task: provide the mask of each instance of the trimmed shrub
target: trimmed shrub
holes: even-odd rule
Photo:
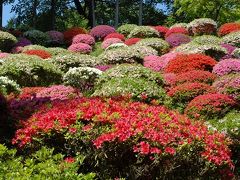
[[[173,50],[173,52],[177,52],[187,54],[204,54],[209,56],[217,60],[219,60],[227,54],[227,50],[219,45],[212,44],[208,44],[202,45],[190,42],[191,43],[185,44],[183,44],[177,47]]]
[[[217,23],[213,20],[209,18],[199,18],[201,19],[196,19],[189,23],[188,25],[188,29],[190,33],[191,34],[196,35],[200,35],[207,34],[205,35],[215,34],[217,30]]]
[[[157,51],[159,55],[166,54],[164,53],[168,52],[169,48],[169,44],[165,41],[159,38],[145,38],[147,39],[143,39],[136,43],[136,45],[143,46],[149,46],[153,48]]]
[[[57,56],[61,54],[62,55],[68,54],[71,53],[71,52],[63,48],[57,47],[53,47],[51,48],[47,48],[47,51],[51,54],[52,58],[53,56]]]
[[[115,43],[110,45],[104,50],[108,51],[106,50],[111,50],[119,48],[124,48],[128,47],[126,44],[122,43]]]
[[[77,68],[72,68],[63,76],[63,80],[65,85],[69,85],[76,88],[80,89],[82,91],[90,90],[92,89],[95,82],[102,73],[103,72],[95,68],[85,67],[79,67]]]
[[[232,73],[240,73],[240,59],[226,59],[224,60],[223,60],[217,63],[213,68],[213,73],[218,74],[216,75],[221,76]]]
[[[152,55],[148,56],[145,56],[144,59],[143,65],[146,67],[151,69],[155,71],[160,71],[164,70],[164,69],[172,59],[173,59],[179,54],[175,53],[170,53],[172,52],[165,54],[159,57],[159,56]]]
[[[98,80],[96,84],[99,85],[100,83],[100,85],[109,81],[112,79],[117,78],[123,77],[125,78],[129,77],[135,79],[143,79],[147,81],[152,81],[157,84],[162,86],[163,84],[163,76],[158,73],[150,70],[141,65],[123,64],[121,64],[113,67],[103,73]]]
[[[178,27],[172,27],[174,28],[170,28],[167,32],[165,36],[165,38],[171,35],[171,34],[175,34],[175,33],[179,34],[183,34],[188,35],[188,32],[186,28]]]
[[[177,23],[173,25],[169,28],[171,29],[172,28],[179,27],[186,28],[187,30],[188,24],[186,23]]]
[[[240,23],[236,23],[232,22],[234,23],[226,23],[221,26],[218,31],[218,35],[220,36],[224,36],[233,32],[240,31]]]
[[[79,43],[77,44],[72,44],[72,45],[68,47],[68,50],[72,52],[84,54],[90,54],[88,53],[92,52],[92,47],[90,45],[83,43]]]
[[[190,54],[188,55],[179,55],[175,58],[170,61],[167,66],[165,70],[165,73],[178,73],[176,74],[182,73],[193,70],[200,70],[209,71],[211,72],[213,68],[217,63],[214,59],[208,56],[200,54]]]
[[[0,59],[2,59],[10,55],[9,53],[1,53],[0,51]]]
[[[28,50],[23,52],[25,53],[23,54],[31,55],[35,55],[43,59],[46,59],[51,58],[51,54],[44,50]]]
[[[45,88],[42,89],[36,92],[36,98],[40,98],[38,99],[45,98],[49,98],[50,101],[61,100],[61,101],[69,99],[73,99],[81,96],[81,94],[75,89],[69,86],[59,85],[55,85]]]
[[[16,37],[11,34],[7,32],[0,31],[0,50],[6,52],[10,51],[11,49],[17,41]]]
[[[20,93],[21,90],[19,85],[14,81],[9,79],[8,77],[0,76],[0,94],[7,95],[11,93],[17,94]]]
[[[123,41],[118,38],[109,38],[105,40],[104,40],[101,46],[104,50],[105,49],[109,47],[110,45],[118,43],[123,43]]]
[[[161,38],[164,38],[166,34],[169,29],[170,28],[168,28],[164,26],[155,26],[154,29],[156,29],[158,31]]]
[[[171,88],[170,89],[168,93],[168,97],[169,95],[172,99],[172,106],[180,110],[184,109],[187,104],[188,103],[193,99],[198,96],[204,94],[209,93],[213,93],[215,92],[213,88],[209,85],[204,83],[192,82],[194,83],[188,82],[181,84]]]
[[[192,42],[193,43],[199,44],[202,45],[210,44],[219,45],[221,44],[222,40],[218,37],[211,35],[201,35],[203,36],[198,36],[193,39]]]
[[[13,47],[18,47],[19,46],[24,47],[25,46],[32,45],[31,41],[26,38],[19,38],[17,43],[13,45],[15,46]]]
[[[98,69],[102,71],[105,71],[113,67],[111,66],[113,65],[99,65],[94,68]]]
[[[159,37],[159,35],[158,31],[151,27],[147,26],[138,26],[133,29],[132,30],[128,36],[128,38],[148,38]]]
[[[196,82],[201,83],[205,83],[211,85],[214,81],[216,79],[216,75],[207,71],[199,70],[192,70],[187,72],[178,74],[174,80],[174,82],[170,84],[173,86],[185,83],[187,82],[192,83]]]
[[[72,41],[72,44],[84,43],[89,45],[92,46],[95,44],[95,40],[94,37],[90,36],[92,35],[84,34],[79,34],[75,36],[74,37]]]
[[[235,58],[239,58],[240,60],[240,48],[236,48],[236,50],[235,48],[233,52],[232,50],[232,54]]]
[[[145,56],[154,55],[158,55],[158,51],[149,46],[145,46],[137,44],[130,46],[128,49],[134,53],[136,57],[140,59],[140,62],[141,64]]]
[[[163,88],[162,88],[155,83],[154,82],[145,80],[141,78],[137,79],[138,78],[123,77],[119,77],[117,78],[113,78],[110,80],[104,83],[99,86],[96,86],[95,90],[92,96],[108,97],[129,96],[133,99],[135,100],[146,101],[150,101],[154,99],[158,100],[163,104],[166,97],[166,94]]]
[[[236,31],[238,32],[233,32],[229,34],[228,34],[222,38],[223,43],[228,44],[230,44],[237,47],[240,47],[240,31]]]
[[[30,40],[33,44],[42,45],[43,45],[43,46],[47,44],[48,41],[49,43],[50,38],[47,34],[41,31],[37,30],[31,30],[27,31],[22,35],[26,38]]]
[[[179,46],[179,45],[188,43],[192,40],[191,39],[188,35],[177,33],[173,33],[175,34],[172,34],[167,37],[166,38],[165,40],[173,47]]]
[[[229,44],[221,44],[221,46],[227,50],[227,54],[223,57],[221,58],[223,59],[227,59],[235,57],[234,56],[233,51],[234,53],[235,49],[238,49],[236,47]],[[237,55],[236,58],[238,58]],[[240,59],[240,56],[239,57]]]
[[[97,58],[89,55],[79,54],[69,54],[61,55],[61,54],[52,58],[51,62],[57,65],[57,67],[61,69],[63,72],[67,72],[70,68],[77,67],[94,67],[102,64],[100,60]]]
[[[87,30],[83,28],[79,27],[75,27],[71,28],[67,30],[63,33],[64,35],[64,39],[67,44],[71,44],[72,42],[72,40],[76,35],[81,34],[87,34]]]
[[[128,38],[125,42],[126,45],[130,46],[135,44],[141,40],[141,38],[130,38],[129,40]]]
[[[47,52],[47,48],[43,46],[39,45],[28,45],[23,47],[22,52],[24,52],[30,50],[46,50]]]
[[[236,73],[238,74],[233,74],[225,75],[216,80],[213,84],[213,86],[217,91],[217,92],[228,95],[233,98],[237,101],[240,101],[240,73]]]
[[[116,32],[114,28],[110,26],[106,25],[99,25],[91,29],[90,34],[92,36],[97,40],[102,40],[108,35],[112,33]]]
[[[132,30],[136,27],[138,26],[134,24],[123,24],[125,25],[120,25],[122,26],[118,27],[117,32],[118,32],[126,36],[128,36]]]
[[[227,95],[219,94],[204,94],[206,95],[201,95],[195,98],[190,102],[185,110],[185,113],[191,118],[199,119],[203,119],[207,120],[210,119],[214,119],[221,118],[222,117],[236,105],[236,102],[228,96]]]
[[[20,54],[22,55],[11,55],[4,59],[4,61],[0,67],[0,76],[6,76],[13,80],[14,80],[21,86],[47,86],[56,83],[60,83],[61,81],[62,72],[53,64],[47,61],[42,61],[42,59],[36,56],[32,56],[26,55]]]
[[[123,34],[117,33],[110,33],[112,34],[108,34],[104,39],[104,41],[110,38],[117,38],[121,40],[121,41],[125,41],[125,36]]]
[[[53,45],[60,45],[64,44],[64,36],[62,32],[56,31],[47,31],[46,33],[49,37],[50,39],[48,43],[47,44],[55,46]]]
[[[231,168],[234,168],[230,155],[229,142],[224,135],[214,131],[209,131],[207,127],[201,122],[193,122],[186,117],[161,106],[154,106],[136,102],[117,101],[113,99],[105,100],[97,98],[83,98],[71,100],[66,102],[56,102],[29,118],[22,129],[18,130],[14,142],[22,146],[35,147],[40,140],[44,144],[57,145],[65,155],[69,148],[73,157],[77,152],[87,156],[83,161],[88,173],[90,171],[97,173],[99,179],[112,179],[120,175],[129,179],[172,179],[175,177],[191,179],[212,177],[217,179],[222,178],[231,178]]]

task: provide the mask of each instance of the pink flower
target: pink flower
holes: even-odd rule
[[[90,45],[83,43],[79,43],[77,44],[72,44],[68,49],[69,51],[82,53],[83,54],[88,54],[92,51],[92,47]]]
[[[176,151],[174,148],[170,147],[166,147],[165,150],[166,153],[173,155],[177,152]]]

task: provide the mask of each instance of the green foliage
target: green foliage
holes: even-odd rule
[[[4,146],[0,143],[0,179],[4,179],[8,180],[12,179],[19,180],[42,179],[57,180],[64,179],[75,180],[73,179],[84,180],[91,180],[95,179],[95,173],[90,173],[86,174],[78,173],[78,168],[79,164],[83,163],[84,157],[79,155],[75,158],[75,162],[69,163],[64,161],[64,155],[60,154],[53,155],[54,150],[43,147],[40,150],[26,158],[22,157],[23,156],[17,157],[16,154],[16,150],[9,150]]]
[[[11,93],[16,93],[17,95],[20,91],[20,86],[15,82],[6,77],[0,76],[0,94],[2,94],[7,95]]]
[[[146,38],[159,37],[159,35],[158,31],[151,27],[147,26],[138,26],[136,27],[132,30],[128,36],[128,38]]]
[[[6,52],[10,51],[10,50],[17,41],[16,37],[15,37],[11,34],[7,32],[0,31],[0,51],[6,51]]]
[[[81,54],[74,53],[70,53],[68,54],[61,55],[63,54],[61,54],[52,58],[51,61],[54,64],[58,67],[64,72],[67,72],[70,68],[79,67],[94,67],[101,64],[101,60],[98,58],[93,56]]]
[[[120,25],[122,26],[118,27],[117,32],[118,32],[125,35],[126,36],[128,36],[132,30],[136,27],[138,26],[134,24],[123,24],[125,25]]]
[[[50,39],[48,35],[45,33],[41,31],[37,30],[30,30],[24,33],[24,37],[25,37],[30,40],[33,44],[42,45],[47,45],[47,43]]]
[[[158,51],[153,48],[149,46],[145,46],[137,44],[133,45],[127,48],[133,53],[134,53],[137,58],[141,60],[140,62],[142,63],[142,59],[143,60],[145,56],[154,55],[158,55]]]
[[[89,54],[96,57],[100,55],[100,54],[104,52],[104,51],[101,47],[101,43],[103,42],[99,42],[95,43],[95,44],[93,48],[93,51]]]
[[[52,57],[60,55],[62,55],[66,54],[71,53],[71,52],[63,48],[58,47],[54,47],[52,48],[46,48],[46,51],[50,53],[52,56]]]
[[[55,65],[48,61],[45,61],[40,58],[36,56],[31,56],[22,54],[18,54],[16,55],[11,55],[5,58],[1,66],[0,67],[0,76],[5,76],[12,80],[16,81],[20,86],[25,86],[29,87],[32,86],[47,86],[53,84],[62,82],[61,81],[62,73]]]
[[[192,42],[193,43],[194,43],[202,45],[209,44],[220,45],[222,41],[219,37],[210,35],[201,35],[203,36],[198,36],[193,39]]]

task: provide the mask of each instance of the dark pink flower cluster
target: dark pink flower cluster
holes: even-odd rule
[[[84,34],[79,34],[75,36],[74,37],[72,41],[72,44],[84,43],[89,45],[91,46],[95,44],[95,40],[94,37],[90,36],[92,35]]]
[[[99,25],[91,29],[90,34],[92,36],[96,39],[98,40],[102,40],[108,35],[112,33],[116,32],[115,28],[112,27],[107,25]]]
[[[123,43],[123,41],[118,38],[109,38],[105,40],[101,43],[103,44],[100,46],[104,49],[105,49],[111,45],[114,44],[119,43]]]
[[[117,38],[121,40],[121,41],[125,41],[125,36],[123,34],[117,33],[110,33],[112,34],[108,34],[104,39],[104,41],[110,38]]]
[[[73,44],[70,46],[69,46],[68,50],[72,52],[75,52],[85,54],[90,54],[88,53],[92,52],[92,47],[90,45],[83,43],[76,43],[78,44]]]

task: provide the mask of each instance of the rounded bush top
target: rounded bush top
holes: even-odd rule
[[[128,36],[132,30],[136,27],[138,26],[135,24],[123,24],[125,25],[120,25],[122,26],[118,27],[117,32],[118,32],[126,36]]]
[[[99,25],[91,29],[90,34],[92,36],[97,40],[101,40],[105,38],[108,35],[112,33],[116,32],[115,28],[107,25]]]
[[[155,29],[151,27],[147,26],[138,26],[133,29],[132,30],[128,36],[128,38],[147,38],[156,37],[160,37],[159,32]]]
[[[37,30],[30,30],[28,31],[27,31],[22,35],[26,38],[30,40],[33,44],[42,45],[46,45],[50,40],[50,39],[49,35],[41,31]]]
[[[17,41],[16,37],[9,33],[8,32],[0,31],[0,51],[6,51],[4,52],[10,51],[10,50]]]

